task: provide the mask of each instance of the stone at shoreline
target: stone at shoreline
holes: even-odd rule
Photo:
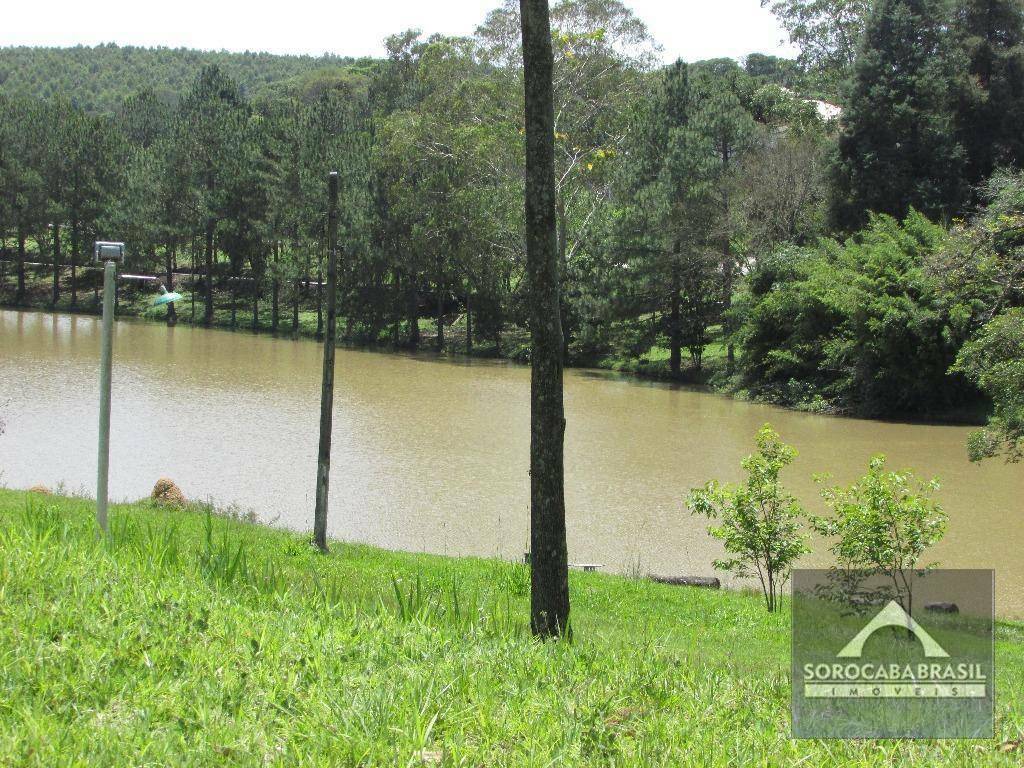
[[[44,485],[38,484],[29,488],[27,492],[48,496],[53,495],[53,491],[48,487]]]
[[[188,501],[178,486],[170,478],[159,478],[156,483],[151,494],[151,498],[159,503],[171,506],[184,506]]]

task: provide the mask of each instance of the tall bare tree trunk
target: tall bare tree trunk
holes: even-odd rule
[[[563,340],[560,316],[560,271],[555,209],[554,151],[553,60],[548,0],[520,0],[524,62],[526,161],[525,210],[532,371],[531,378],[531,626],[534,633],[545,638],[568,633],[569,610],[568,569],[564,491],[563,447],[565,424],[563,405]]]

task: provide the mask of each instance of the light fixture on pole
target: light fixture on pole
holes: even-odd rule
[[[115,308],[117,265],[125,260],[125,243],[96,241],[93,260],[98,264],[103,264],[103,300],[100,367],[100,394],[96,516],[98,525],[104,533],[108,533],[108,492],[112,364],[113,340],[113,324]],[[153,307],[170,304],[183,298],[179,293],[169,292],[161,283],[160,294],[152,302]],[[154,278],[126,275],[130,279],[150,280]]]

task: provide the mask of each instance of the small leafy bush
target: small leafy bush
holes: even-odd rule
[[[703,488],[692,490],[687,501],[692,513],[721,521],[708,529],[710,535],[723,542],[729,558],[715,561],[715,567],[742,577],[756,575],[759,579],[767,610],[771,613],[778,608],[781,595],[794,561],[809,550],[799,528],[799,520],[805,514],[796,499],[784,489],[779,478],[781,470],[793,462],[797,454],[796,450],[783,442],[771,426],[766,423],[756,435],[757,451],[740,463],[749,476],[743,485],[722,485],[713,480]]]

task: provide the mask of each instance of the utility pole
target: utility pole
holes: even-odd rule
[[[320,551],[327,552],[327,521],[333,410],[335,353],[337,316],[336,306],[337,261],[338,185],[338,172],[329,173],[328,204],[328,230],[327,319],[325,328],[321,402],[321,410],[314,524],[314,543]]]
[[[101,341],[99,422],[96,517],[98,525],[104,534],[108,533],[108,489],[112,366],[113,322],[115,310],[116,276],[117,263],[124,259],[124,243],[96,242],[94,255],[96,263],[104,263],[103,303]]]

